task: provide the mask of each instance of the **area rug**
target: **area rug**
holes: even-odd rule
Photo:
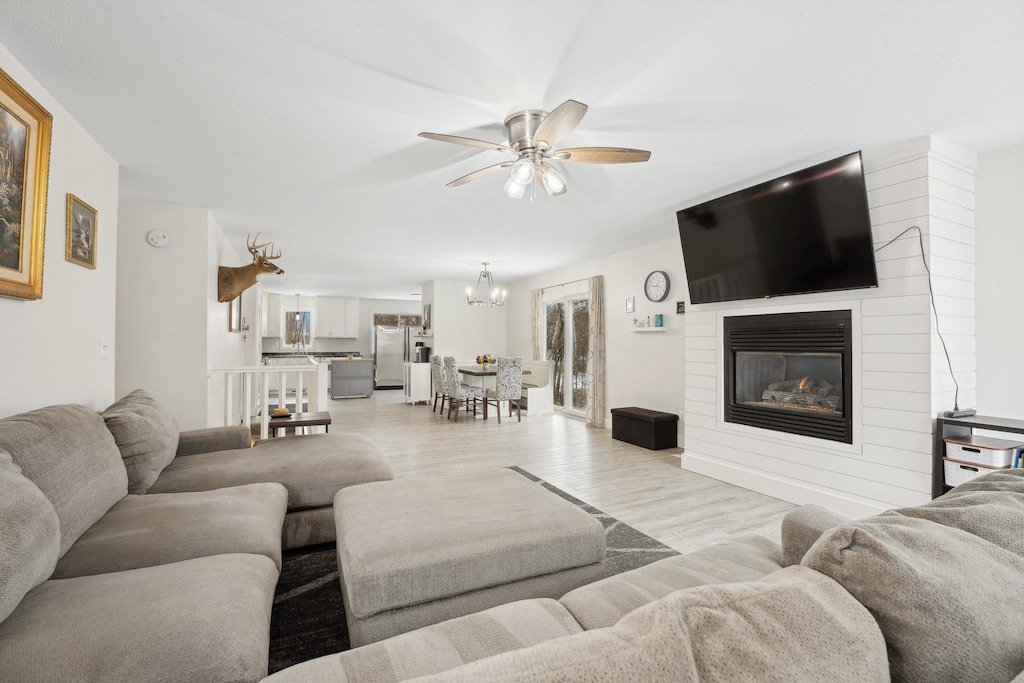
[[[349,649],[349,643],[339,582],[335,547],[333,543],[284,552],[281,573],[274,600],[271,623],[269,669],[271,673],[306,660]],[[541,485],[599,519],[606,529],[606,575],[611,576],[678,553],[665,545],[517,467],[511,469]]]

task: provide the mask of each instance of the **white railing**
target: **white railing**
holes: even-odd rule
[[[257,418],[260,424],[260,439],[266,439],[269,435],[269,423],[272,401],[272,383],[276,392],[276,406],[286,406],[289,392],[294,391],[295,412],[316,412],[327,405],[328,365],[311,363],[291,365],[262,365],[212,369],[210,373],[220,373],[224,375],[224,425],[249,425]],[[306,410],[302,410],[305,398]]]

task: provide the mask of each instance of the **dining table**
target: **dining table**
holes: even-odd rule
[[[481,364],[473,366],[458,366],[457,369],[460,374],[467,377],[481,377],[479,385],[487,389],[496,387],[496,381],[489,383],[486,378],[497,376],[497,368],[496,364],[489,364],[486,368]],[[483,415],[483,419],[487,420],[488,414],[488,403],[485,396],[484,402]],[[529,375],[530,371],[524,371],[522,375]]]
[[[473,366],[458,366],[458,372],[465,377],[475,377],[480,378],[479,386],[483,387],[486,390],[495,386],[495,382],[488,382],[487,378],[492,377],[496,377],[497,373],[496,365],[490,363],[486,368],[481,364]],[[483,419],[487,420],[488,414],[488,403],[485,395],[483,410]]]

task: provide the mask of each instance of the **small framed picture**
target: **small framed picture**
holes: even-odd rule
[[[626,297],[625,304],[625,312],[630,313],[634,312],[635,304],[634,297]]]
[[[685,301],[676,301],[676,314],[685,314]]]
[[[228,332],[241,332],[241,292],[236,298],[228,302]]]
[[[95,209],[70,193],[67,196],[66,256],[67,261],[92,269],[96,269],[97,255],[97,213]]]

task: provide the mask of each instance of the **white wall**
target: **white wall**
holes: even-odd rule
[[[980,155],[976,177],[977,339],[977,409],[979,414],[1021,419],[1024,415],[1024,366],[1021,362],[1021,341],[1024,337],[1024,316],[1019,307],[1024,298],[1024,278],[1021,274],[1024,251],[1024,143]]]
[[[508,350],[510,355],[532,358],[531,324],[531,290],[545,287],[545,297],[555,296],[568,288],[558,288],[560,284],[583,280],[596,274],[604,277],[606,337],[606,426],[611,424],[610,410],[617,407],[638,406],[682,415],[684,406],[683,385],[683,315],[676,315],[676,301],[683,301],[686,288],[680,244],[677,237],[599,259],[556,270],[512,284],[509,288],[508,308]],[[670,291],[666,300],[659,303],[648,302],[642,290],[645,279],[652,270],[664,270],[670,277]],[[658,313],[663,314],[665,333],[639,333],[634,331],[632,320],[651,318]],[[634,297],[635,313],[625,313],[625,297]]]
[[[115,285],[118,250],[118,164],[25,69],[4,46],[0,45],[0,66],[53,116],[46,223],[42,299],[31,301],[0,298],[0,354],[4,358],[0,397],[0,417],[52,404],[77,402],[101,410],[115,400]],[[93,270],[65,261],[66,193],[72,193],[97,209],[97,268]],[[101,358],[100,347],[107,342],[110,354]]]
[[[507,318],[508,302],[504,307],[471,306],[467,303],[466,294],[467,287],[475,286],[476,282],[434,281],[432,285],[433,311],[433,321],[432,352],[444,356],[454,356],[459,363],[472,361],[477,355],[487,353],[497,356],[506,354],[507,342]]]
[[[244,359],[242,334],[227,332],[227,303],[217,302],[216,270],[219,265],[243,265],[235,252],[224,240],[223,234],[207,209],[174,204],[125,199],[120,202],[121,224],[117,289],[117,392],[119,396],[140,387],[154,394],[175,415],[184,430],[222,423],[222,397],[216,380],[208,383],[208,368],[241,365]],[[146,234],[155,228],[165,231],[170,239],[168,246],[156,249],[146,242]]]
[[[926,501],[931,498],[933,418],[938,411],[952,409],[953,387],[934,327],[928,294],[928,282],[917,235],[912,232],[876,253],[879,281],[878,289],[793,296],[766,303],[746,301],[694,306],[687,319],[685,468],[797,503],[818,503],[854,515]],[[854,443],[836,443],[725,423],[722,414],[722,322],[723,316],[850,308],[853,319],[853,389]],[[931,138],[863,157],[875,247],[880,247],[914,224],[923,231],[941,325],[961,387],[960,406],[974,405],[973,171],[975,156]]]

